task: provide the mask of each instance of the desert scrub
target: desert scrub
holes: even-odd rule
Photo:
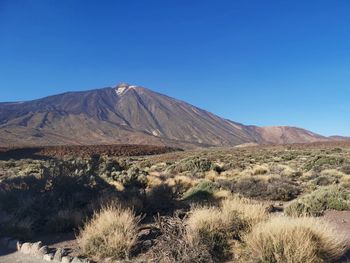
[[[164,212],[171,210],[174,207],[175,203],[176,194],[175,189],[167,184],[162,184],[156,185],[152,187],[147,189],[146,194],[146,203],[147,213],[148,215],[153,214],[155,214],[163,211]]]
[[[147,177],[148,173],[142,170],[135,166],[131,166],[127,171],[124,170],[120,172],[114,172],[113,175],[113,179],[121,183],[124,187],[129,188],[135,187],[138,188],[145,188],[147,185]]]
[[[98,172],[101,177],[105,177],[108,178],[110,177],[116,172],[122,171],[123,169],[117,161],[112,159],[107,159],[102,161],[101,161],[99,165]]]
[[[189,235],[187,234],[186,219],[182,219],[176,214],[172,217],[160,217],[156,218],[156,223],[161,234],[156,240],[155,244],[150,251],[151,262],[174,263],[212,263],[213,261],[212,257],[208,251],[207,247],[198,240],[189,239]]]
[[[7,214],[0,211],[0,233],[3,235],[26,239],[32,238],[34,234],[34,226],[33,221],[29,216],[24,218],[17,218],[16,216],[12,216]]]
[[[116,259],[128,259],[132,249],[136,243],[137,239],[138,226],[140,218],[135,216],[132,210],[122,208],[118,206],[109,206],[101,209],[101,211],[95,213],[92,219],[84,225],[77,238],[79,246],[80,246],[84,254],[97,259],[103,259],[109,257]]]
[[[225,224],[228,226],[228,229],[232,234],[234,238],[240,239],[243,233],[250,231],[254,225],[267,220],[269,216],[267,212],[266,206],[248,199],[235,197],[231,197],[226,199],[222,201],[221,208],[221,214],[224,219]]]
[[[315,178],[309,182],[312,183],[310,184],[317,186],[325,186],[333,184],[338,184],[343,176],[347,176],[345,174],[335,169],[328,169],[322,171],[319,176],[315,176]]]
[[[12,215],[16,220],[12,222],[13,226],[12,230],[16,228],[17,223],[19,231],[23,220],[32,222],[32,230],[33,234],[45,231],[59,231],[58,224],[55,224],[59,221],[62,230],[67,231],[71,231],[82,223],[75,219],[80,217],[74,217],[74,218],[58,215],[58,211],[65,210],[74,211],[83,216],[91,214],[89,203],[98,198],[104,190],[109,190],[110,186],[97,177],[89,176],[64,175],[59,172],[52,171],[39,177],[40,176],[19,176],[3,180],[0,185],[0,210]],[[19,238],[22,232],[18,231]],[[51,169],[56,169],[56,166]]]
[[[192,243],[196,243],[204,245],[212,257],[215,262],[222,262],[230,257],[230,243],[229,245],[230,233],[228,227],[222,214],[220,210],[214,207],[203,207],[201,208],[196,208],[191,211],[189,216],[186,222],[186,232],[188,240]]]
[[[301,216],[305,215],[316,216],[321,216],[325,210],[329,209],[340,210],[338,211],[346,210],[350,210],[350,191],[340,186],[333,185],[331,186],[323,187],[292,202],[287,206],[285,210],[285,214],[292,216]]]
[[[350,176],[348,175],[345,176],[340,179],[340,186],[346,188],[346,189],[350,189]]]
[[[59,211],[58,211],[57,215],[50,218],[48,220],[45,225],[45,231],[49,232],[50,233],[59,233],[70,232],[71,230],[76,228],[80,226],[84,220],[84,216],[82,212],[81,211],[67,210],[61,210]]]
[[[267,200],[276,200],[287,201],[291,200],[295,198],[299,195],[301,191],[300,187],[297,183],[293,181],[288,178],[279,176],[244,176],[237,179],[236,183],[232,183],[226,186],[231,187],[231,192],[241,194],[246,197],[251,198]]]
[[[212,163],[212,162],[207,159],[203,158],[195,157],[194,158],[190,158],[184,159],[179,161],[179,163],[173,165],[169,167],[168,166],[168,171],[172,172],[176,172],[180,173],[188,171],[193,173],[202,172],[206,172],[210,170],[214,167]]]
[[[312,218],[300,218],[274,217],[270,221],[261,223],[255,226],[251,233],[246,236],[245,240],[247,244],[247,248],[251,252],[250,257],[254,258],[255,262],[266,263],[264,262],[274,263],[278,263],[282,262],[287,263],[330,263],[334,262],[344,254],[346,250],[346,243],[345,239],[336,234],[331,226],[320,220]]]
[[[270,170],[268,165],[264,164],[260,165],[255,165],[252,169],[252,174],[255,175],[262,175],[267,174]]]
[[[292,178],[298,178],[302,176],[303,174],[302,172],[297,170],[298,169],[293,169],[292,167],[288,165],[277,164],[275,165],[274,165],[270,168],[271,172],[271,173],[281,175],[279,176],[284,176]]]
[[[174,188],[176,193],[179,195],[183,194],[196,184],[196,180],[190,177],[182,175],[178,175],[173,178],[170,178],[166,180],[166,183],[170,186]]]
[[[343,166],[347,164],[348,164],[348,162],[345,158],[341,156],[325,155],[319,155],[309,161],[304,165],[304,169],[307,171],[313,170],[319,172],[326,169],[331,169]]]
[[[195,186],[191,188],[187,191],[184,193],[183,198],[184,200],[201,201],[209,200],[213,198],[213,194],[217,191],[219,190],[219,186],[217,184],[210,181],[201,181]]]
[[[234,240],[240,241],[242,237],[251,230],[253,226],[260,222],[266,221],[269,217],[264,206],[249,200],[232,197],[223,201],[220,207],[198,207],[191,210],[186,221],[186,228],[187,238],[192,242],[203,245],[206,247],[215,262],[221,262],[230,257],[232,248],[231,245]]]
[[[348,175],[350,175],[350,164],[346,164],[342,166],[341,169],[342,172]]]

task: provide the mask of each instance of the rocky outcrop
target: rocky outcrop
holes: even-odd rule
[[[42,259],[42,260],[54,263],[91,263],[93,262],[86,258],[73,257],[69,256],[66,250],[62,248],[54,249],[42,244],[41,241],[33,243],[28,242],[22,243],[21,241],[7,237],[3,237],[5,238],[0,238],[0,246],[7,248],[11,250],[16,250],[21,253],[34,257]]]

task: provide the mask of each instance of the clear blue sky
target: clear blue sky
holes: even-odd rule
[[[125,1],[59,0],[0,0],[0,101],[28,100],[68,91],[91,89],[114,85],[120,81],[147,87],[156,91],[178,98],[227,118],[247,124],[266,125],[287,125],[300,126],[325,135],[339,134],[350,135],[350,1],[346,0],[265,0],[168,0],[131,0]]]

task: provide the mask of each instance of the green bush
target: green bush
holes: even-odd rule
[[[210,181],[202,181],[195,186],[191,188],[186,192],[184,193],[183,198],[185,200],[191,200],[198,201],[205,200],[209,200],[213,198],[213,194],[219,189],[218,185]]]
[[[344,175],[344,174],[334,169],[330,169],[328,170],[323,170],[321,173],[321,174],[316,173],[313,180],[310,181],[310,183],[316,186],[325,186],[333,184],[337,184],[341,181],[340,180]]]
[[[181,160],[180,162],[174,165],[173,165],[171,169],[175,172],[186,172],[186,171],[195,173],[200,172],[204,172],[209,171],[214,167],[211,161],[208,160],[204,158],[194,157],[196,158],[189,158]]]
[[[341,211],[346,210],[350,210],[350,191],[339,186],[333,185],[331,186],[323,187],[290,203],[285,209],[285,213],[290,216],[302,216],[306,215],[311,216],[320,216],[328,209],[332,209]]]
[[[115,172],[113,174],[113,179],[121,183],[126,187],[130,187],[145,188],[147,185],[147,172],[141,170],[137,167],[135,166],[131,166],[127,171]]]
[[[304,169],[308,171],[313,170],[319,172],[325,169],[330,169],[339,167],[346,164],[347,160],[343,157],[328,155],[322,155],[316,157],[305,164]]]

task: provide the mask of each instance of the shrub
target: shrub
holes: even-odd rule
[[[237,231],[233,231],[235,236],[239,238],[242,234],[242,231],[249,231],[255,225],[260,222],[265,221],[269,218],[266,207],[260,203],[256,203],[250,200],[242,198],[233,197],[227,199],[222,202],[221,209],[224,220],[231,230],[234,229]]]
[[[285,209],[285,213],[290,216],[301,216],[305,215],[318,216],[322,215],[324,211],[328,209],[343,210],[350,210],[350,191],[339,186],[331,186],[323,187],[290,203]]]
[[[0,220],[0,232],[2,235],[6,235],[14,237],[23,238],[27,239],[32,237],[34,233],[34,227],[33,220],[29,217],[21,218],[17,218],[14,216],[0,214],[2,216],[3,216]]]
[[[287,165],[284,165],[278,164],[273,166],[272,165],[271,171],[272,173],[292,178],[297,178],[302,176],[302,172],[298,171]]]
[[[198,242],[198,240],[189,240],[188,237],[185,221],[185,219],[181,219],[177,214],[173,217],[159,217],[157,220],[157,225],[160,230],[161,234],[156,240],[156,244],[151,249],[150,255],[151,253],[152,262],[171,263],[212,263],[213,260],[207,249],[207,247],[203,244]]]
[[[350,176],[348,175],[343,177],[340,179],[340,186],[341,186],[347,189],[350,189]]]
[[[191,178],[187,176],[179,175],[169,179],[165,182],[169,185],[175,189],[175,193],[179,195],[183,194],[195,185],[195,181]]]
[[[211,170],[213,166],[211,162],[212,161],[207,160],[207,159],[195,157],[196,158],[189,158],[181,160],[180,162],[173,167],[173,170],[176,172],[182,172],[189,171],[194,173],[201,172],[205,172]]]
[[[252,171],[253,175],[262,175],[266,174],[270,171],[268,165],[264,164],[265,165],[258,165],[254,166]]]
[[[84,225],[77,238],[79,245],[82,249],[83,253],[87,255],[98,259],[102,259],[107,257],[111,257],[115,259],[122,259],[129,258],[130,252],[134,245],[136,244],[137,238],[138,225],[140,218],[135,216],[133,212],[130,210],[119,207],[108,206],[95,213],[92,219]]]
[[[147,190],[146,195],[148,214],[153,213],[157,213],[163,211],[167,211],[172,209],[174,205],[175,198],[175,194],[173,188],[166,184],[162,184],[154,186],[153,187]]]
[[[113,179],[121,183],[126,187],[129,188],[135,187],[140,188],[145,188],[147,185],[147,174],[146,172],[139,169],[138,167],[132,166],[127,171],[117,172],[114,173]]]
[[[33,234],[45,231],[70,231],[79,226],[78,217],[69,218],[71,215],[58,214],[59,211],[64,210],[75,211],[81,215],[80,220],[83,216],[91,214],[89,207],[89,203],[97,198],[101,194],[102,190],[107,190],[111,187],[102,180],[91,176],[62,175],[62,174],[49,173],[39,177],[31,176],[20,176],[3,180],[0,185],[0,209],[17,219],[11,222],[13,230],[18,229],[17,236],[21,238],[23,221],[28,222],[30,221],[32,226],[31,231],[25,231]]]
[[[337,156],[329,155],[320,155],[311,160],[307,163],[306,163],[304,167],[307,171],[312,170],[319,172],[325,169],[330,169],[339,167],[343,165],[346,165],[347,162],[345,158]]]
[[[119,163],[115,160],[111,159],[107,159],[100,162],[98,169],[98,172],[101,177],[111,177],[113,173],[123,170]]]
[[[350,175],[350,164],[346,164],[342,166],[341,169],[342,172],[348,175]]]
[[[329,263],[333,262],[344,254],[346,250],[346,243],[345,239],[341,238],[336,234],[331,226],[319,220],[311,218],[298,218],[276,217],[267,222],[261,223],[254,227],[251,233],[247,235],[246,240],[247,246],[250,251],[252,256],[260,262],[278,263],[282,262],[287,263],[321,263],[319,262]]]
[[[205,200],[209,200],[214,197],[213,196],[214,192],[218,190],[218,185],[210,181],[201,181],[195,186],[191,188],[186,192],[184,193],[183,198],[185,200],[200,201]]]
[[[321,174],[311,181],[311,183],[317,186],[325,186],[339,183],[340,179],[346,175],[334,169],[332,169],[322,170]]]
[[[65,210],[62,210],[58,211],[57,215],[52,217],[46,222],[45,226],[45,230],[49,232],[50,233],[54,233],[69,232],[81,225],[83,221],[83,214],[79,211]]]
[[[230,234],[227,230],[227,225],[223,218],[220,210],[213,207],[205,208],[196,208],[192,210],[189,217],[186,222],[186,226],[188,238],[192,243],[197,243],[205,245],[205,246],[215,262],[223,262],[223,260],[227,259],[230,254],[230,247],[229,242]]]
[[[215,182],[215,181],[219,176],[218,172],[217,172],[213,170],[206,172],[204,179],[205,177],[205,179],[210,181]]]
[[[230,189],[232,192],[241,194],[246,197],[253,198],[269,200],[275,200],[288,201],[293,199],[299,195],[301,191],[296,183],[287,178],[282,177],[278,176],[264,177],[264,178],[257,176],[245,176],[237,180],[236,184],[231,184],[232,188]]]

